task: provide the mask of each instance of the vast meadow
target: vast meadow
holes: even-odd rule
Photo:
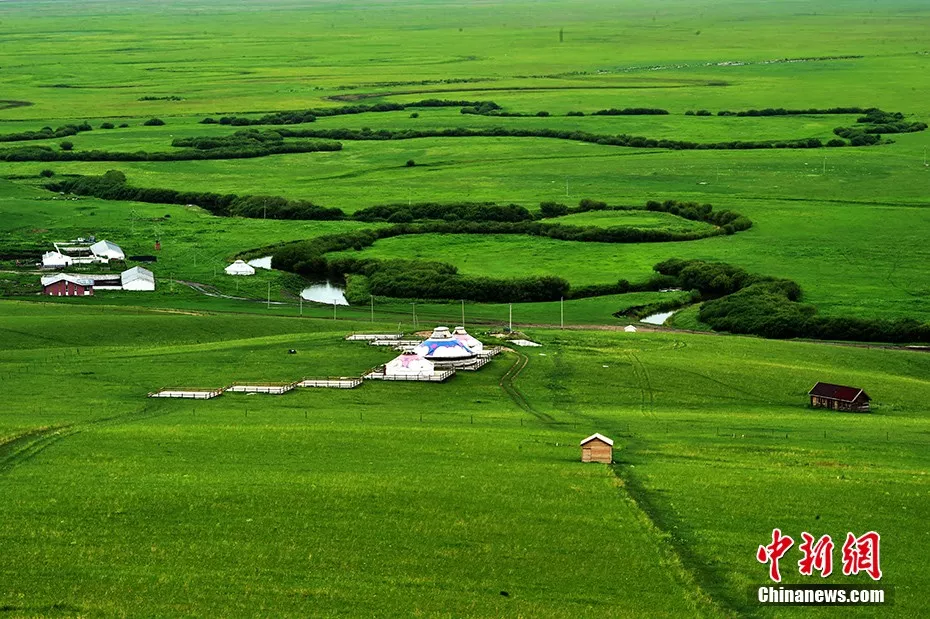
[[[884,134],[882,144],[826,147],[838,127],[857,127],[861,112],[830,113],[829,108],[880,108],[904,123],[930,123],[930,7],[918,0],[667,1],[253,1],[0,1],[0,573],[0,610],[4,616],[201,616],[688,617],[927,616],[930,581],[923,564],[930,499],[930,357],[920,349],[856,342],[780,341],[710,332],[691,304],[662,329],[635,323],[646,309],[691,302],[690,290],[647,289],[655,264],[673,258],[721,261],[758,275],[791,279],[819,314],[840,319],[930,321],[930,130]],[[509,233],[408,233],[326,254],[329,258],[442,262],[473,278],[557,277],[604,294],[535,303],[363,295],[348,307],[305,302],[298,295],[314,280],[281,270],[259,269],[252,278],[224,275],[231,260],[271,255],[284,244],[389,227],[397,221],[362,221],[355,215],[374,205],[518,204],[541,225],[705,238],[657,242],[597,242]],[[755,589],[770,582],[755,553],[777,527],[792,536],[880,532],[887,606],[838,607],[760,606]],[[418,333],[462,323],[485,343],[507,347],[486,366],[440,384],[367,381],[356,389],[298,389],[280,396],[227,393],[210,401],[148,399],[157,389],[359,375],[398,353],[342,339],[355,331]],[[117,242],[128,256],[154,255],[155,292],[98,291],[92,298],[42,297],[36,261],[54,242],[92,236]],[[303,201],[343,211],[335,220],[229,216],[195,205],[201,192]],[[122,171],[130,187],[181,191],[191,199],[140,202],[51,191],[46,185],[112,171]],[[810,409],[806,392],[818,381],[860,386],[874,398],[868,416]],[[339,150],[248,154],[172,145],[175,140],[242,141],[245,130],[295,150],[325,139]],[[672,199],[745,215],[753,226],[724,235],[716,224],[643,207]],[[581,464],[578,442],[596,431],[615,439],[613,465]],[[578,206],[585,199],[617,208],[546,216],[542,202]],[[268,114],[315,109],[314,122],[265,124]],[[781,561],[786,584],[812,584],[797,573],[795,547]],[[824,584],[877,585],[866,575],[842,576],[839,568]],[[510,328],[543,346],[523,349],[497,337]],[[793,110],[779,115],[717,115],[768,108]],[[653,141],[632,146],[610,142],[630,135]],[[137,261],[76,270],[115,272]],[[631,282],[635,293],[609,289],[620,280]],[[682,149],[674,143],[741,145]],[[53,138],[54,128],[87,125]]]

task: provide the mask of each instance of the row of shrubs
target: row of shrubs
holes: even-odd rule
[[[73,124],[69,124],[53,129],[47,126],[37,131],[26,131],[0,135],[0,142],[7,142],[37,140],[50,139],[72,136],[84,131],[90,131],[94,128],[86,121],[77,125]]]
[[[290,154],[342,150],[342,144],[330,141],[300,142],[286,143],[282,142],[254,144],[233,141],[232,145],[204,150],[196,149],[187,149],[175,151],[155,152],[138,151],[134,152],[119,152],[95,150],[89,151],[72,151],[70,143],[62,143],[62,150],[58,151],[46,146],[27,146],[14,149],[0,150],[0,160],[6,161],[179,161],[254,158],[280,154]]]
[[[693,202],[681,202],[674,200],[668,200],[663,202],[651,201],[646,202],[645,209],[650,211],[665,212],[694,221],[699,221],[719,227],[728,234],[749,229],[752,225],[751,220],[739,213],[727,210],[721,211],[714,211],[712,205]],[[554,202],[543,202],[540,206],[540,218],[552,218],[581,212],[611,210],[636,210],[632,207],[622,206],[610,206],[605,202],[587,199],[581,199],[577,207],[569,207],[565,204]]]
[[[397,231],[392,229],[380,229],[325,236],[309,241],[287,244],[276,249],[271,262],[274,268],[297,273],[309,277],[340,278],[350,274],[365,275],[370,294],[395,298],[464,299],[479,302],[533,302],[557,300],[568,295],[569,283],[560,277],[542,276],[501,279],[461,275],[453,265],[437,262],[398,260],[361,259],[350,256],[341,256],[328,259],[324,255],[329,252],[372,245],[377,239],[395,235]]]
[[[358,221],[395,223],[385,234],[392,235],[439,233],[485,234],[519,234],[582,242],[629,243],[640,242],[673,242],[694,240],[722,234],[730,234],[750,228],[753,222],[741,214],[728,210],[714,211],[712,205],[670,200],[663,202],[648,201],[645,210],[667,212],[684,218],[713,224],[716,229],[690,232],[620,226],[607,228],[591,226],[574,226],[541,221],[523,206],[465,202],[448,204],[432,203],[378,205],[359,210],[350,217]],[[191,204],[199,206],[218,216],[234,216],[281,219],[338,220],[346,219],[347,215],[339,208],[327,208],[305,200],[294,200],[272,196],[243,196],[205,192],[184,192],[166,188],[144,188],[129,186],[123,172],[112,170],[101,176],[84,176],[68,177],[45,185],[49,190],[97,197],[103,199],[175,204]],[[541,203],[540,217],[594,210],[630,210],[632,207],[610,207],[604,202],[583,198],[576,208],[554,203]],[[53,172],[48,171],[42,176],[52,176]]]
[[[549,117],[550,113],[546,110],[532,113],[504,111],[500,106],[493,102],[488,101],[477,105],[463,107],[460,111],[463,114],[472,114],[488,116],[507,117]],[[641,115],[666,115],[670,113],[666,110],[655,108],[610,108],[592,112],[591,115],[598,116]],[[565,116],[575,117],[586,116],[582,111],[570,111]]]
[[[754,275],[740,268],[721,263],[674,259],[655,265],[655,270],[661,274],[674,278],[677,285],[683,288],[697,291],[705,298],[712,297],[701,305],[698,318],[716,331],[757,335],[769,338],[810,338],[815,339],[897,343],[930,342],[930,324],[906,318],[894,320],[819,316],[815,306],[800,302],[802,288],[791,280]]]
[[[817,108],[799,109],[772,108],[756,109],[752,109],[741,111],[736,111],[724,110],[717,112],[718,116],[754,117],[767,116],[808,115],[854,114],[862,114],[870,112],[878,108],[865,108],[853,106],[851,107]]]
[[[342,115],[349,115],[372,112],[381,112],[402,111],[408,108],[439,107],[460,107],[467,106],[484,108],[489,105],[495,109],[501,109],[498,105],[489,101],[446,100],[440,99],[427,99],[406,104],[385,102],[373,104],[359,104],[328,108],[312,108],[304,110],[274,112],[254,119],[238,116],[224,116],[218,119],[210,117],[202,119],[200,124],[219,124],[235,126],[262,125],[280,125],[301,124],[313,122],[318,118]]]
[[[491,203],[458,202],[454,203],[440,203],[430,202],[407,205],[401,204],[376,205],[356,211],[352,216],[356,220],[370,222],[408,223],[418,220],[453,220],[509,222],[528,221],[534,219],[533,214],[524,207],[516,204],[502,205]]]
[[[340,209],[322,207],[305,200],[290,200],[281,197],[225,195],[207,192],[183,192],[171,189],[157,188],[141,188],[129,186],[122,172],[111,170],[101,176],[83,176],[66,178],[45,185],[48,190],[98,197],[102,199],[185,205],[192,204],[199,206],[218,216],[238,216],[255,218],[327,220],[344,219],[344,214]]]
[[[674,285],[679,280],[676,276],[660,273],[646,282],[634,286],[624,279],[612,284],[573,289],[561,278],[524,278],[513,280],[498,280],[460,276],[450,264],[427,262],[393,261],[347,256],[326,256],[330,253],[353,249],[357,251],[372,245],[379,240],[398,236],[433,233],[460,234],[520,234],[586,242],[655,242],[686,241],[724,233],[722,229],[700,232],[679,232],[626,227],[606,228],[569,226],[528,220],[516,221],[443,221],[439,220],[322,236],[309,241],[286,244],[273,251],[273,267],[309,276],[344,277],[349,274],[364,275],[368,280],[372,294],[405,298],[466,299],[477,301],[538,301],[622,293],[637,290],[656,290]],[[707,210],[705,217],[713,218],[712,210]],[[588,200],[585,207],[598,204]],[[670,202],[669,208],[679,204]]]
[[[605,145],[638,148],[661,148],[679,150],[767,149],[774,148],[819,148],[825,145],[818,138],[811,138],[783,141],[733,141],[706,143],[664,139],[653,139],[640,136],[595,134],[583,131],[551,129],[490,127],[486,128],[411,129],[395,130],[383,129],[374,131],[365,127],[360,130],[344,128],[325,129],[279,129],[278,133],[286,138],[316,138],[340,140],[399,140],[440,137],[518,137],[563,139]]]

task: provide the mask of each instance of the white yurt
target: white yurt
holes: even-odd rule
[[[255,274],[255,268],[251,266],[242,260],[237,260],[224,269],[226,274],[231,275],[249,276]]]
[[[434,372],[434,364],[411,350],[407,350],[385,365],[385,375],[389,377],[393,376],[416,377],[424,377],[431,376]]]
[[[456,339],[447,327],[436,327],[430,337],[414,348],[414,352],[428,360],[435,362],[454,362],[474,359],[477,353]]]
[[[464,345],[477,354],[483,352],[483,344],[478,340],[469,334],[467,332],[463,326],[457,326],[453,332],[453,336],[456,340]]]
[[[624,332],[631,333],[635,333],[637,332],[637,328],[633,325],[629,325],[624,328]]]

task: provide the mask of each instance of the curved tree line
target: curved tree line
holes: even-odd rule
[[[801,302],[802,292],[800,286],[792,280],[751,274],[743,269],[723,263],[689,260],[672,259],[655,265],[656,272],[673,279],[676,286],[695,291],[705,300],[699,311],[699,319],[716,331],[757,335],[769,338],[803,338],[891,343],[930,342],[930,324],[907,318],[893,320],[819,316],[815,306]]]
[[[263,143],[249,143],[241,140],[230,145],[206,149],[193,148],[175,151],[155,152],[138,151],[134,152],[118,152],[95,150],[88,151],[56,150],[46,146],[29,146],[12,149],[0,150],[0,161],[17,162],[34,161],[49,162],[72,161],[151,161],[155,162],[255,158],[272,155],[338,151],[342,149],[342,143],[329,141],[296,142],[270,141]]]
[[[611,206],[601,201],[582,199],[576,207],[550,202],[541,203],[539,212],[534,214],[521,205],[465,202],[375,205],[355,212],[350,216],[337,207],[324,207],[305,200],[292,200],[278,196],[242,196],[209,192],[186,192],[165,188],[142,188],[129,185],[125,174],[114,169],[99,176],[68,176],[46,184],[48,190],[96,197],[101,199],[199,206],[215,215],[281,219],[334,220],[352,219],[369,223],[384,222],[407,226],[405,234],[444,233],[493,234],[520,234],[592,242],[671,242],[692,240],[747,230],[753,223],[740,213],[727,210],[715,211],[711,205],[669,200],[664,202],[650,201],[643,207]],[[646,210],[666,213],[712,225],[711,229],[687,232],[619,226],[611,227],[577,226],[541,221],[548,218],[595,210]]]

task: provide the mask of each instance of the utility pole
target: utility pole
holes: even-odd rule
[[[416,307],[416,302],[412,302],[413,312],[413,325],[415,329],[418,325],[417,324]]]
[[[302,318],[303,313],[302,310],[302,302],[303,300],[302,293],[299,297],[299,314]]]
[[[513,331],[512,324],[512,303],[510,303],[509,306],[509,331],[511,332]]]

